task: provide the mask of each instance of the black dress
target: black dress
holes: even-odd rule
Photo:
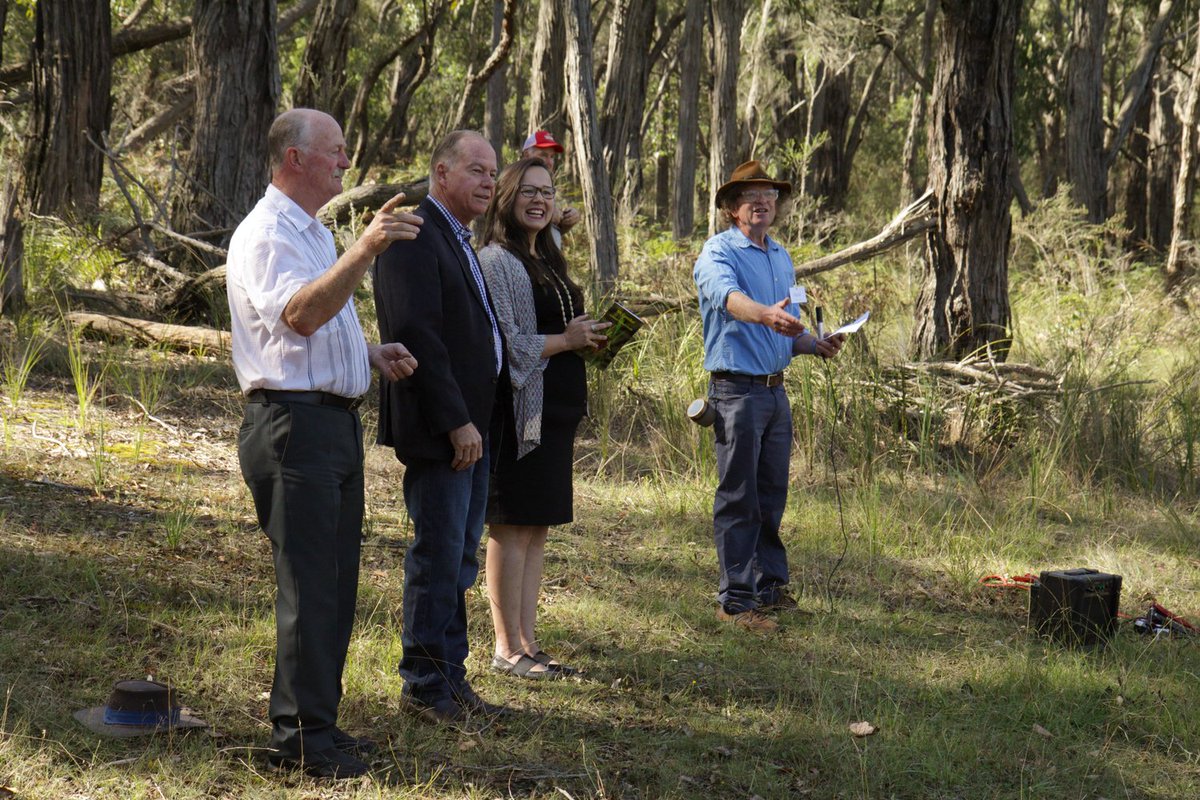
[[[491,524],[550,526],[571,522],[573,518],[573,494],[572,481],[575,435],[578,424],[586,412],[587,392],[585,362],[575,351],[567,351],[551,356],[543,373],[543,406],[540,444],[518,460],[515,426],[509,422],[493,444],[491,476],[487,520]],[[544,285],[534,280],[532,284],[538,334],[563,334],[565,322],[582,313],[563,285]]]

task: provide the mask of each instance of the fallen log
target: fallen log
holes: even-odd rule
[[[357,186],[339,194],[319,210],[317,216],[318,220],[328,226],[344,226],[349,222],[355,209],[373,213],[395,194],[402,192],[406,195],[404,206],[417,205],[428,195],[428,179],[424,179],[411,184],[378,184]]]
[[[231,336],[229,332],[209,328],[183,326],[133,318],[83,312],[73,312],[66,315],[65,319],[70,326],[85,335],[95,338],[132,341],[147,345],[164,346],[177,350],[188,351],[229,352]]]
[[[799,279],[831,270],[837,267],[866,260],[889,250],[925,232],[936,224],[936,213],[932,205],[932,192],[928,192],[905,208],[873,238],[848,246],[840,251],[795,266],[795,276]]]

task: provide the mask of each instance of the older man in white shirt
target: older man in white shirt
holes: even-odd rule
[[[398,194],[384,205],[358,240],[339,258],[330,232],[315,218],[320,207],[342,191],[342,172],[350,166],[340,125],[327,114],[306,108],[281,113],[269,131],[271,185],[231,238],[227,267],[227,293],[231,313],[234,369],[247,402],[239,437],[239,459],[243,476],[253,496],[259,521],[272,544],[277,584],[277,654],[269,711],[273,730],[268,760],[273,766],[298,768],[315,777],[346,778],[366,773],[368,766],[359,758],[373,746],[369,741],[350,736],[336,726],[342,674],[354,619],[364,500],[362,428],[356,408],[370,384],[371,364],[389,381],[409,376],[418,365],[402,343],[367,344],[355,311],[352,294],[374,258],[395,240],[416,238],[422,219],[393,210],[404,197]]]

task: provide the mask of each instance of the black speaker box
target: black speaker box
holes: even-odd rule
[[[1090,647],[1102,642],[1116,631],[1122,576],[1102,573],[1092,569],[1080,568],[1071,570],[1042,572],[1037,580],[1031,587],[1029,609],[1029,627],[1040,635],[1054,639],[1070,646]]]

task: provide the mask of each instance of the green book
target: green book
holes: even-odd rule
[[[602,369],[608,366],[621,348],[627,343],[644,324],[644,320],[620,303],[614,301],[597,321],[613,323],[610,328],[605,329],[602,333],[607,336],[607,342],[603,347],[597,350],[585,352],[584,357],[593,364]]]

